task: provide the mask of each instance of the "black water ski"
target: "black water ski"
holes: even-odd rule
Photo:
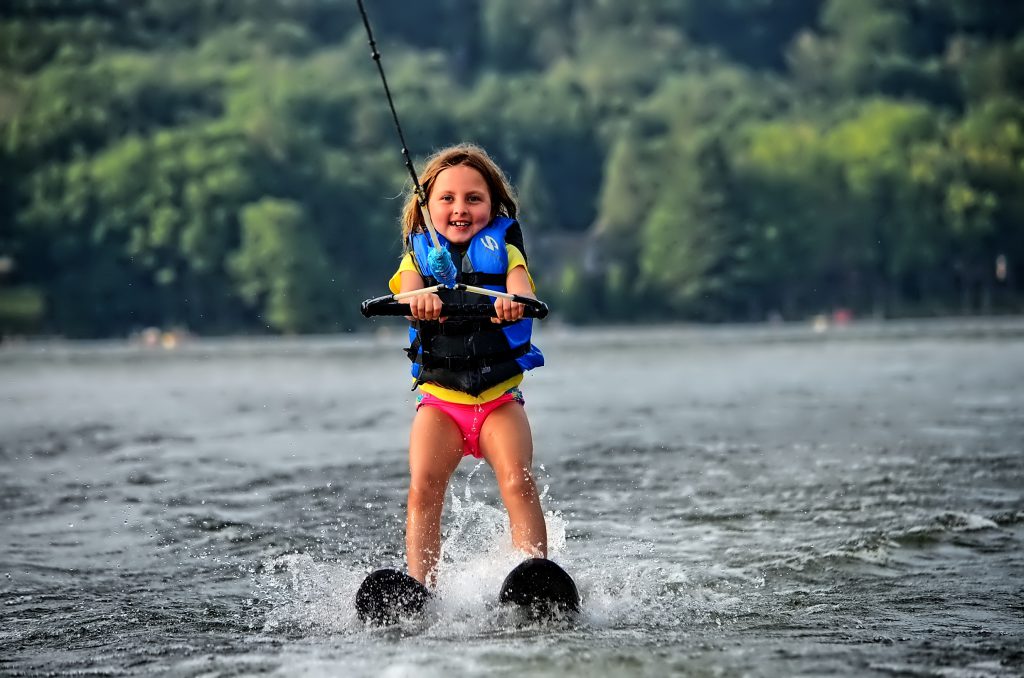
[[[357,590],[355,604],[358,617],[361,621],[383,626],[397,623],[401,617],[405,617],[420,612],[431,595],[424,585],[406,573],[393,569],[379,569],[368,575]]]
[[[580,599],[575,583],[569,574],[557,564],[549,560],[541,558],[533,558],[525,561],[512,570],[503,582],[499,596],[499,602],[517,606],[533,619],[542,619],[556,617],[564,617],[580,611]]]

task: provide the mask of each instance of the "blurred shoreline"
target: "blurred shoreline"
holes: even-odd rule
[[[639,334],[646,344],[673,343],[685,346],[718,345],[813,343],[857,341],[941,340],[1012,340],[1024,338],[1024,316],[993,316],[890,320],[859,320],[843,323],[834,323],[819,317],[811,321],[720,324],[663,324],[588,326],[569,326],[556,321],[541,324],[536,332],[540,346],[604,346],[628,343]],[[337,354],[371,354],[404,348],[405,324],[380,322],[372,331],[330,335],[201,337],[189,334],[173,342],[145,342],[136,337],[119,339],[77,340],[54,338],[16,338],[0,342],[0,365],[35,362],[72,361],[80,357],[93,361],[107,359],[117,362],[164,360],[174,357],[190,359],[245,358],[262,355],[307,358]]]

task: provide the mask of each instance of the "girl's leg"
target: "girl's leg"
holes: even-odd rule
[[[523,405],[512,402],[496,408],[484,422],[481,429],[480,444],[481,453],[494,471],[502,498],[509,515],[513,545],[530,556],[547,557],[547,538],[545,522],[532,472],[533,447],[531,430]]]
[[[449,480],[462,458],[463,437],[453,420],[435,407],[423,406],[418,409],[412,424],[409,455],[410,479],[407,508],[406,553],[409,574],[426,585],[433,586],[435,582],[435,569],[440,553],[440,522],[446,488]]]

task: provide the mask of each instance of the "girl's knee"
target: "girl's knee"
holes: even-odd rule
[[[409,498],[410,504],[421,505],[435,503],[443,499],[447,485],[448,479],[439,475],[431,474],[414,475],[410,480],[409,489]]]
[[[503,495],[515,497],[528,497],[536,494],[536,484],[531,471],[527,468],[507,472],[498,478],[500,489]]]

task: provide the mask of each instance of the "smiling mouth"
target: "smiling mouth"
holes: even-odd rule
[[[466,221],[450,221],[448,226],[460,229],[464,229],[468,228],[472,226],[472,222]]]

